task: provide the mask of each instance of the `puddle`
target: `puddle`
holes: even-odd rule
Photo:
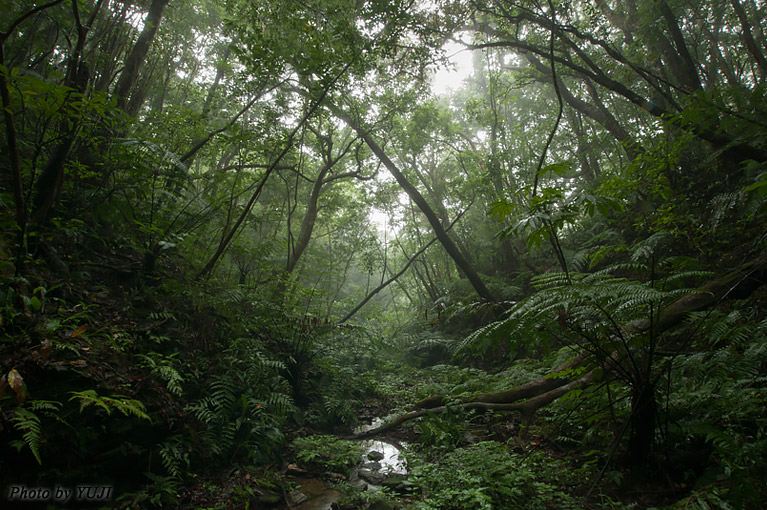
[[[396,478],[402,479],[407,475],[406,460],[400,455],[403,445],[377,439],[369,439],[358,441],[364,449],[360,459],[360,465],[352,474],[349,481],[367,490],[376,491],[381,489],[382,484],[390,482]],[[333,504],[343,497],[343,493],[338,490],[329,488],[321,478],[308,478],[300,481],[300,491],[308,499],[292,507],[297,510],[330,510]],[[370,423],[359,427],[353,432],[358,433],[373,429],[385,422],[386,418],[376,418]]]
[[[301,483],[300,491],[309,499],[293,507],[297,510],[330,510],[333,503],[339,500],[345,494],[335,489],[328,488],[324,481],[318,478],[308,479]]]
[[[360,466],[353,472],[350,481],[360,487],[373,491],[381,490],[382,485],[393,486],[402,481],[407,475],[407,468],[406,461],[401,454],[402,445],[379,439],[367,439],[358,441],[363,448]],[[390,418],[374,418],[369,424],[362,425],[353,431],[358,434],[378,427]]]
[[[383,474],[390,474],[394,473],[403,475],[407,474],[406,463],[405,459],[400,456],[400,449],[394,445],[388,442],[380,440],[361,440],[360,443],[365,449],[363,456],[363,466],[368,466],[373,462],[379,463],[381,467],[377,471]],[[383,458],[373,461],[367,456],[372,452],[377,452],[383,455]]]
[[[354,429],[353,431],[356,435],[376,428],[380,426],[385,423],[386,418],[376,417],[368,424],[363,424]]]

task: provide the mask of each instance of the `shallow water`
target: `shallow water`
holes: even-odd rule
[[[386,441],[369,439],[370,440],[361,440],[360,443],[365,449],[363,456],[363,462],[368,463],[369,461],[367,456],[370,452],[377,451],[385,456],[377,461],[382,466],[378,471],[385,474],[390,474],[394,473],[403,475],[407,474],[406,463],[405,459],[400,456],[400,449],[394,445]]]
[[[344,494],[340,491],[327,487],[324,481],[319,478],[311,478],[302,481],[300,491],[307,496],[308,500],[294,507],[297,510],[330,510],[332,504],[340,499]]]
[[[367,490],[380,490],[380,486],[361,480],[358,476],[359,469],[372,469],[377,463],[381,467],[374,470],[384,476],[407,474],[406,461],[400,454],[400,448],[389,442],[378,439],[359,440],[364,449],[361,459],[359,468],[353,472],[350,482],[362,483]],[[300,491],[309,498],[302,503],[293,507],[297,510],[330,510],[333,503],[341,499],[343,493],[333,488],[329,488],[321,478],[309,478],[300,480]],[[370,423],[359,427],[353,432],[358,433],[376,428],[385,422],[385,418],[376,418]],[[383,455],[380,460],[372,461],[368,458],[368,454],[375,451]]]

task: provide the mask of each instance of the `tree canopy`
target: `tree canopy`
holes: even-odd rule
[[[327,440],[295,440],[319,432],[351,437],[351,427],[378,413],[391,419],[364,434],[391,434],[417,444],[410,490],[386,503],[421,508],[759,508],[766,501],[767,451],[765,418],[767,231],[767,6],[758,0],[516,0],[0,0],[0,97],[2,101],[0,253],[0,468],[6,501],[14,487],[98,484],[116,488],[106,507],[261,508],[266,492],[290,493],[287,464]],[[233,466],[245,477],[202,495],[201,489]],[[440,455],[456,474],[454,498],[441,486]],[[478,474],[495,466],[509,476],[499,486]],[[534,466],[502,459],[506,451],[536,459]],[[457,54],[471,54],[471,68],[453,72]],[[582,479],[553,476],[559,460]],[[356,494],[347,508],[380,508]],[[449,76],[449,88],[434,85],[439,76]]]

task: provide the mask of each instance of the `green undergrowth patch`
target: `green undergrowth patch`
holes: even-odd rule
[[[552,365],[549,359],[542,361],[527,359],[521,359],[502,371],[494,372],[478,368],[446,364],[438,364],[421,368],[410,365],[391,362],[367,374],[375,388],[375,395],[395,401],[398,405],[405,406],[432,395],[468,396],[476,394],[504,390],[537,379],[547,374]]]
[[[301,466],[309,470],[321,472],[328,471],[342,474],[346,474],[358,464],[363,451],[359,443],[328,435],[312,435],[295,439],[292,444],[296,459]]]
[[[583,508],[579,498],[570,492],[570,488],[579,484],[578,473],[572,470],[562,461],[543,451],[533,451],[525,452],[506,444],[494,441],[484,441],[461,448],[446,452],[438,463],[411,461],[411,482],[421,490],[423,497],[411,507],[420,510],[459,510],[470,508],[480,510],[503,509],[570,509]]]

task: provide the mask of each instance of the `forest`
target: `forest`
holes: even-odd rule
[[[767,500],[767,2],[752,0],[0,0],[0,151],[0,508],[395,510],[587,509],[760,510]]]

